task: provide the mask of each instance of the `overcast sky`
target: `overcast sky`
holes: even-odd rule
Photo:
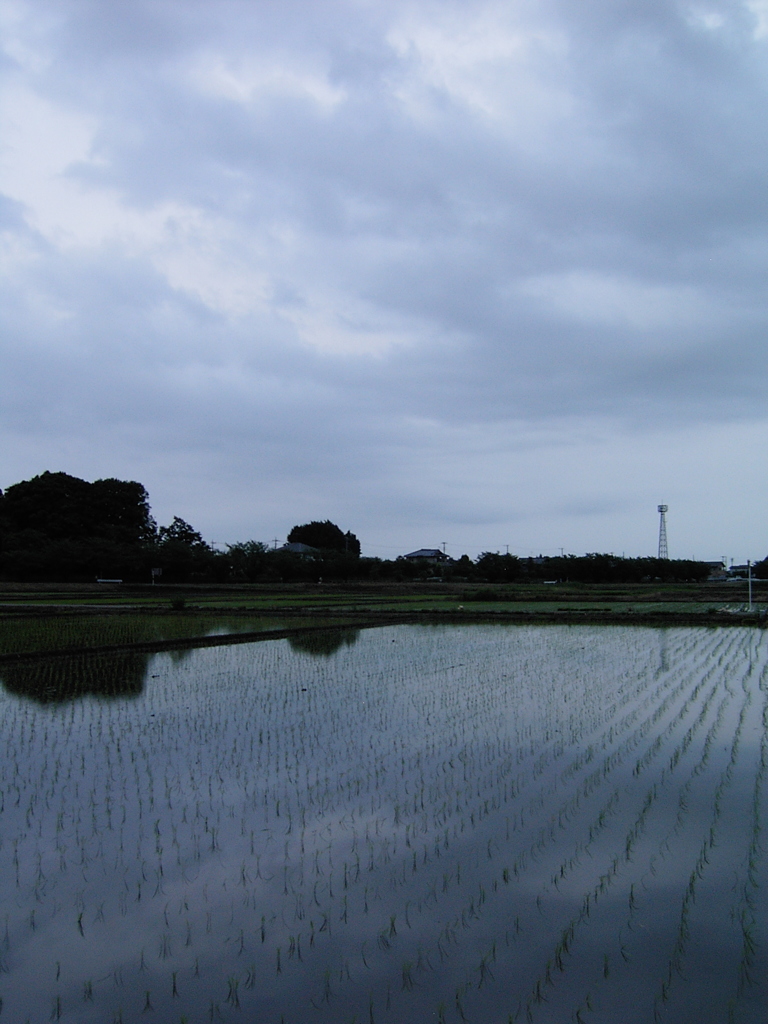
[[[386,557],[445,542],[449,554],[611,551],[635,555],[656,554],[659,502],[667,502],[670,557],[757,559],[768,555],[768,0],[693,2],[666,0],[321,0],[0,0],[0,488],[47,470],[142,481],[161,524],[178,514],[219,545],[244,539],[283,540],[294,523],[329,518],[360,536],[364,554]]]

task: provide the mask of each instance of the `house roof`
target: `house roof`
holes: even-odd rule
[[[440,549],[419,549],[405,555],[404,557],[410,559],[415,559],[419,558],[428,559],[436,559],[440,560],[444,559],[448,560],[448,556]]]

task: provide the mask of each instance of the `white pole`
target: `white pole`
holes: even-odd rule
[[[749,605],[749,611],[752,612],[752,585],[751,564],[751,560],[748,560],[748,583]]]

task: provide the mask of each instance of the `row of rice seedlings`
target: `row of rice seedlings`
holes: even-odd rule
[[[274,731],[260,729],[257,743],[254,728],[243,737],[241,728],[222,728],[216,719],[202,727],[203,714],[195,717],[192,731],[199,730],[198,742],[190,745],[199,751],[212,746],[217,752],[216,765],[205,781],[205,769],[191,772],[189,783],[182,776],[189,768],[189,733],[182,738],[173,715],[162,714],[147,737],[142,726],[134,737],[118,736],[118,755],[107,771],[116,773],[115,788],[122,784],[121,803],[132,815],[133,832],[138,834],[137,854],[141,855],[141,878],[132,878],[137,884],[136,904],[141,902],[141,885],[145,884],[144,903],[161,900],[172,876],[176,885],[187,886],[184,873],[191,867],[202,870],[202,866],[217,860],[227,891],[231,891],[234,857],[225,858],[225,851],[239,840],[238,858],[243,890],[249,901],[248,911],[255,914],[267,895],[273,906],[284,904],[280,914],[262,915],[260,928],[245,928],[241,922],[248,919],[232,909],[226,941],[239,950],[239,956],[247,955],[251,946],[272,946],[276,976],[285,976],[289,964],[306,963],[306,953],[299,959],[302,933],[310,958],[335,927],[336,915],[345,927],[351,916],[363,872],[353,861],[352,845],[359,839],[374,855],[371,861],[374,884],[365,886],[359,901],[386,908],[381,876],[383,865],[391,865],[389,886],[403,867],[410,867],[413,878],[435,871],[429,864],[438,860],[428,813],[430,788],[438,777],[449,774],[439,743],[424,743],[423,718],[412,714],[413,703],[382,735],[391,739],[397,726],[400,734],[389,749],[373,746],[364,778],[352,759],[345,760],[339,748],[339,742],[359,748],[359,737],[333,704],[326,678],[308,678],[306,674],[296,682],[308,682],[308,687],[286,686],[283,678],[282,690],[267,689],[259,709],[259,721],[270,723]],[[487,700],[477,688],[469,694],[474,702],[475,730],[456,730],[455,719],[462,711],[462,701],[457,699],[442,689],[440,701],[433,700],[430,709],[421,713],[434,715],[441,702],[447,711],[442,722],[433,724],[436,736],[443,737],[446,719],[454,728],[455,773],[461,773],[470,820],[464,827],[473,831],[488,824],[487,860],[491,863],[498,840],[491,829],[501,810],[501,789],[493,790],[515,753],[503,740],[503,721],[496,735],[487,732],[487,721],[497,721],[499,706],[498,694]],[[558,728],[557,717],[547,726],[548,708],[542,708],[536,730],[521,722],[518,727],[518,740],[531,745],[523,764],[541,757],[541,739]],[[301,800],[297,798],[297,787],[302,785],[297,747],[310,741],[314,734],[330,766],[322,778],[319,767],[304,776]],[[318,711],[321,717],[327,709],[337,714],[339,735],[324,735],[326,721],[315,721],[313,731],[306,728],[307,716],[301,714],[309,700],[299,694],[320,690]],[[166,939],[158,945],[161,963],[177,955],[178,943],[169,921],[164,922],[162,932]],[[476,896],[464,901],[467,921],[474,922],[478,913],[482,915],[486,900],[481,881]],[[307,896],[303,903],[310,904],[307,883],[312,879],[312,917],[296,903],[293,922],[285,917],[285,899]],[[457,861],[449,875],[458,891],[468,885],[467,878],[478,874],[478,861],[462,872]],[[251,786],[248,779],[241,777],[254,760],[260,761],[259,768],[273,783],[262,787]],[[384,913],[383,917],[391,923],[389,929],[380,929],[377,936],[388,941],[391,949],[397,945],[397,914]],[[410,921],[428,917],[435,900],[428,895],[415,901]],[[492,960],[480,958],[478,970],[484,989],[492,984]],[[83,840],[83,814],[71,814],[69,820],[63,818],[74,830],[78,848]],[[378,700],[383,713],[392,714],[398,698],[390,692]],[[353,981],[353,971],[341,965],[334,991]],[[153,766],[160,748],[167,759],[163,779],[159,781]],[[194,908],[183,920],[192,944],[196,943]],[[176,849],[178,859],[173,872],[164,857],[164,842]],[[134,773],[135,791],[128,788],[124,750],[130,750],[130,766]],[[404,978],[419,978],[419,961],[428,962],[428,954],[413,959],[414,967],[405,973]],[[207,708],[204,693],[201,712],[221,712],[209,691]],[[379,688],[370,685],[364,693],[369,704],[376,703]],[[417,860],[415,846],[418,827],[420,835],[429,835],[430,842],[423,842]],[[447,838],[460,844],[461,822],[457,822]],[[338,861],[343,852],[351,853],[345,876]],[[378,791],[379,805],[370,810],[360,798],[370,795],[376,804]],[[276,899],[273,883],[282,866],[282,883]],[[92,816],[99,803],[98,792],[91,788]],[[401,999],[418,988],[405,983],[400,990]],[[261,836],[256,840],[251,824],[256,824],[261,814]],[[85,853],[85,861],[99,860],[98,849]],[[100,743],[91,728],[93,722],[89,723],[89,744]],[[89,922],[83,910],[78,913],[78,927]],[[286,726],[291,729],[293,748],[285,742]],[[132,862],[119,858],[120,866],[129,873]],[[224,908],[214,902],[214,910],[205,912],[213,917]],[[309,916],[308,934],[297,927]],[[186,890],[200,897],[200,886],[191,885]],[[240,836],[235,836],[235,819],[240,815]],[[80,760],[83,782],[90,771]],[[395,900],[386,905],[403,909],[395,893]],[[402,884],[402,892],[409,891],[407,872]],[[376,942],[374,947],[383,954],[385,943]],[[324,822],[323,829],[312,828],[312,822]],[[462,685],[472,673],[465,673],[458,681]],[[476,777],[484,781],[474,786],[474,797],[471,784]],[[324,979],[321,984],[321,996],[328,992]],[[397,997],[390,992],[386,1001],[397,1002]],[[332,770],[338,771],[334,793]],[[414,786],[414,771],[418,771],[419,786]],[[493,680],[484,680],[483,686],[489,690]],[[412,732],[401,728],[410,721]],[[362,836],[362,822],[369,831]],[[518,701],[523,690],[512,695]],[[194,803],[184,798],[195,794]],[[406,900],[405,918],[410,917]],[[329,709],[322,707],[324,700],[329,702]],[[71,761],[69,783],[73,782]],[[266,745],[268,757],[262,757]],[[76,789],[80,780],[73,778]],[[326,966],[320,977],[325,979]],[[185,726],[190,721],[182,716]],[[201,893],[206,903],[204,886]],[[342,907],[337,902],[341,893]],[[438,935],[436,946],[442,942]]]
[[[768,769],[768,666],[761,673],[760,686],[764,697],[761,716],[762,729],[757,769],[755,774],[751,805],[751,826],[746,861],[745,879],[738,887],[738,900],[734,911],[741,930],[741,955],[735,996],[729,1005],[731,1015],[748,988],[756,984],[758,977],[756,967],[758,912],[758,901],[760,888],[759,871],[765,852],[761,837],[763,832],[762,809],[766,773]]]
[[[606,875],[601,876],[600,884],[592,895],[596,899],[602,890],[605,883],[610,882],[611,876],[610,870]],[[538,1000],[542,991],[540,981],[534,987],[534,994]],[[683,739],[683,746],[687,745],[690,741],[692,733],[690,729]],[[619,858],[614,857],[612,861],[612,866],[614,873],[619,863]],[[643,814],[647,813],[649,806],[649,800],[646,800],[643,810]],[[654,799],[655,785],[653,790],[649,793],[649,799]],[[589,903],[589,899],[585,904],[588,917]],[[672,763],[676,764],[677,756],[673,755]],[[699,722],[703,721],[704,716],[699,714]],[[637,831],[636,827],[633,831],[635,836]],[[627,852],[629,852],[629,842],[627,845]],[[582,910],[582,920],[584,915],[584,910]],[[549,978],[549,969],[547,969],[547,975]],[[530,1012],[530,1005],[527,1010]]]
[[[721,826],[724,801],[733,782],[741,745],[741,739],[752,698],[751,692],[746,688],[730,750],[730,755],[713,795],[711,820],[688,876],[681,903],[680,917],[673,947],[670,954],[666,973],[657,991],[654,1001],[654,1015],[661,1019],[663,1009],[670,999],[674,985],[684,976],[684,970],[691,933],[691,918],[698,893],[707,873],[711,874],[711,861],[716,852]],[[726,862],[729,868],[734,867],[730,851]],[[729,830],[729,846],[734,842],[733,830]]]
[[[687,801],[692,786],[706,770],[716,736],[722,725],[725,707],[735,694],[728,679],[725,675],[722,681],[727,695],[719,702],[715,718],[702,746],[702,754],[680,792],[680,803],[676,825],[658,845],[658,857],[651,857],[650,868],[656,882],[659,862],[669,855],[670,867],[667,879],[659,881],[663,886],[678,885],[682,892],[683,912],[674,937],[665,979],[661,984],[661,996],[658,989],[653,1013],[659,1018],[666,1009],[672,988],[671,973],[679,968],[683,961],[690,928],[690,917],[694,896],[706,870],[712,875],[709,863],[716,838],[715,824],[711,821],[707,832],[705,822],[699,825],[705,836],[695,848],[695,833],[691,832],[685,850],[675,850],[671,844],[680,837],[680,814],[688,815]],[[639,935],[637,928],[649,926],[637,924],[638,907],[647,902],[650,913],[655,901],[649,899],[644,878],[641,884],[630,889],[628,918],[622,931],[625,938],[621,946],[621,959],[615,958],[623,969],[620,976],[626,979],[628,968],[623,962],[637,962],[638,942],[629,940],[632,934]],[[717,809],[725,786],[730,782],[739,745],[739,731],[743,726],[746,711],[743,705],[731,750],[730,768],[720,777],[712,798]],[[718,893],[723,887],[723,871],[710,880],[712,899],[703,901],[706,906],[719,904]],[[693,843],[694,864],[690,876],[686,876],[687,888],[680,876],[679,867]],[[722,936],[722,921],[715,925],[710,921],[701,921],[695,931],[706,936],[712,931]],[[715,855],[727,856],[727,866],[723,867],[729,876],[732,872],[733,856],[729,846],[734,838],[729,828],[728,845],[724,846],[722,854],[715,848]],[[688,978],[679,996],[687,1011],[691,1009],[690,983]],[[712,993],[702,1000],[701,1012],[706,1014],[712,1007]],[[717,996],[721,999],[723,1020],[726,1014],[722,982]],[[746,684],[748,671],[742,679],[742,685]],[[593,996],[593,1000],[598,1007],[601,1001]],[[683,739],[689,740],[690,730]],[[671,1009],[672,1018],[678,1011]],[[658,905],[654,913],[658,917]]]
[[[638,811],[623,841],[616,844],[613,853],[608,850],[603,861],[605,868],[597,867],[587,889],[582,893],[579,912],[568,923],[543,971],[535,981],[526,1003],[521,1003],[519,1008],[528,1017],[534,1016],[534,1009],[543,1002],[542,993],[555,984],[554,978],[566,971],[568,959],[582,929],[592,921],[595,909],[630,863],[637,840],[644,830],[646,821],[665,783],[665,770],[645,793]],[[601,845],[605,845],[602,834],[606,824],[606,813],[615,813],[620,802],[618,789],[614,789],[607,803],[589,829],[589,844],[584,848],[586,853],[599,836]],[[681,749],[689,745],[693,734],[706,716],[706,709],[704,714],[700,713],[672,754],[670,764],[677,766]],[[667,728],[665,735],[671,736],[701,689],[697,684]],[[637,761],[647,770],[652,760],[660,754],[661,746],[654,741],[650,748],[651,758],[645,756]],[[562,864],[558,875],[561,881],[568,876],[567,864]],[[621,798],[627,803],[626,791]],[[547,890],[544,885],[540,897]],[[553,972],[553,962],[558,972]]]

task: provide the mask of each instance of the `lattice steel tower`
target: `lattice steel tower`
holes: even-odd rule
[[[658,558],[668,560],[669,557],[668,552],[666,524],[666,513],[669,507],[665,504],[657,505],[660,516],[659,541],[658,546]]]

